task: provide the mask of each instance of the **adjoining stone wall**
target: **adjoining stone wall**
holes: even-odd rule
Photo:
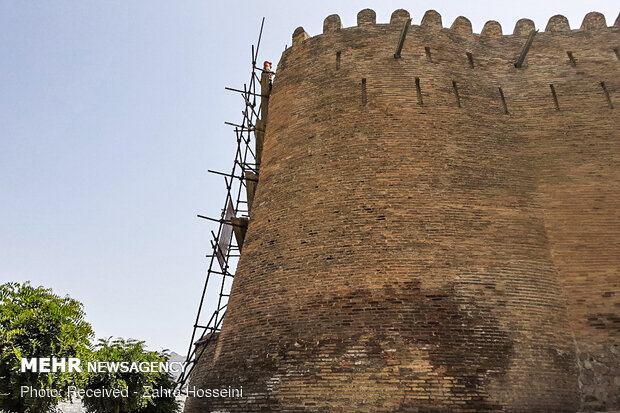
[[[390,24],[376,24],[373,10],[363,10],[355,27],[343,29],[337,16],[326,18],[323,35],[309,37],[302,28],[295,30],[292,47],[283,53],[271,96],[259,180],[243,249],[218,345],[191,380],[200,387],[243,386],[245,399],[188,399],[186,412],[223,411],[275,411],[564,412],[619,409],[620,279],[620,144],[618,107],[620,103],[620,28],[608,28],[600,13],[587,14],[581,29],[571,31],[564,16],[553,16],[544,32],[537,34],[522,68],[513,66],[534,24],[526,19],[517,22],[513,35],[505,36],[497,22],[488,22],[480,35],[472,34],[470,21],[460,16],[449,29],[442,28],[441,15],[427,11],[420,26],[410,26],[400,59],[393,56],[407,11],[395,11]]]
[[[189,382],[186,386],[190,387],[207,388],[201,384],[206,382],[207,378],[213,367],[214,356],[219,336],[219,333],[214,333],[212,337],[209,333],[202,339],[196,342],[196,353],[201,363],[197,363],[192,371]],[[184,412],[201,411],[199,400],[193,397],[185,397],[184,402]],[[216,387],[221,387],[223,383],[219,383]]]

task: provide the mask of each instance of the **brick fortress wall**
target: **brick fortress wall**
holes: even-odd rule
[[[620,27],[608,27],[602,14],[588,13],[579,30],[571,30],[565,17],[553,16],[544,31],[537,34],[522,68],[513,66],[534,24],[528,19],[519,20],[512,35],[504,35],[498,22],[488,22],[480,35],[472,33],[470,21],[460,16],[447,30],[436,11],[426,12],[420,26],[410,25],[400,59],[393,56],[407,12],[395,11],[389,24],[376,24],[373,10],[362,10],[356,27],[342,29],[338,15],[326,18],[323,34],[310,38],[301,27],[294,32],[292,47],[283,53],[272,90],[259,179],[250,222],[221,334],[213,349],[194,372],[191,384],[203,387],[244,386],[244,399],[188,399],[186,411],[561,411],[620,409],[620,144],[618,107],[620,103]]]

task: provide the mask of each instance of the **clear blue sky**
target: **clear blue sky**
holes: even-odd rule
[[[112,335],[144,339],[152,347],[185,352],[205,273],[211,224],[196,218],[197,213],[217,216],[223,203],[223,181],[206,173],[207,169],[229,170],[234,153],[232,130],[222,122],[239,120],[242,98],[224,90],[225,86],[239,87],[249,79],[250,44],[255,41],[262,16],[266,21],[260,60],[278,61],[296,26],[304,26],[309,35],[321,34],[323,18],[337,12],[346,27],[355,25],[357,11],[369,6],[377,11],[378,22],[388,22],[392,10],[405,7],[418,25],[427,8],[439,11],[447,28],[459,14],[470,18],[477,33],[488,19],[498,20],[509,35],[519,17],[530,17],[542,31],[549,17],[560,12],[568,17],[572,28],[578,28],[586,12],[595,10],[604,13],[610,26],[620,11],[615,1],[432,1],[401,2],[393,1],[243,1],[227,2],[189,1],[0,1],[0,282],[30,280],[82,301],[98,338]]]

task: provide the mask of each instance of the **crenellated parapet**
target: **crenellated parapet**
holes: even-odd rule
[[[470,20],[463,16],[458,16],[449,28],[443,27],[442,18],[440,14],[434,10],[428,10],[424,15],[419,25],[411,25],[429,31],[435,31],[448,30],[458,35],[465,36],[472,35],[477,37],[524,36],[536,29],[533,21],[529,19],[520,19],[516,24],[511,34],[504,34],[501,26],[498,22],[493,20],[486,22],[480,34],[473,33],[472,26]],[[365,9],[359,12],[357,16],[357,27],[342,28],[340,16],[336,14],[328,16],[324,21],[323,34],[333,33],[342,30],[354,30],[358,28],[364,28],[379,27],[389,25],[401,25],[410,18],[410,13],[402,8],[393,12],[387,24],[377,23],[375,10]],[[567,18],[562,15],[555,15],[550,18],[543,32],[548,33],[568,32],[575,33],[586,31],[615,30],[620,29],[620,14],[613,26],[608,27],[605,16],[598,12],[590,12],[585,16],[581,25],[578,29],[571,29]],[[310,38],[302,27],[298,27],[293,34],[293,46]]]
[[[588,13],[579,28],[571,29],[567,17],[560,15],[551,16],[543,30],[537,29],[533,21],[525,18],[517,21],[511,33],[506,33],[498,22],[492,20],[485,23],[480,33],[474,33],[470,20],[463,16],[458,16],[449,27],[444,27],[441,15],[432,9],[423,15],[419,25],[411,24],[411,15],[407,10],[399,9],[393,12],[388,23],[378,23],[376,13],[370,9],[364,9],[357,14],[357,26],[344,28],[339,15],[335,14],[328,16],[324,21],[322,34],[311,36],[300,26],[293,33],[292,47],[285,50],[282,63],[286,63],[286,57],[303,46],[305,50],[313,49],[313,53],[322,53],[321,48],[338,47],[343,50],[347,50],[347,45],[357,48],[372,45],[376,49],[380,43],[385,43],[386,48],[404,47],[405,51],[401,56],[414,55],[420,51],[420,43],[424,43],[423,48],[428,58],[428,49],[437,48],[429,44],[439,39],[444,50],[450,49],[450,45],[468,49],[463,53],[482,53],[489,56],[489,61],[498,64],[506,63],[502,57],[502,52],[507,60],[514,62],[522,52],[526,42],[530,43],[524,53],[528,54],[532,41],[527,38],[535,32],[534,50],[541,41],[548,43],[558,42],[556,46],[569,48],[560,52],[564,57],[573,48],[581,48],[585,50],[598,50],[612,61],[620,59],[617,51],[620,47],[620,41],[617,36],[620,32],[620,19],[616,20],[613,26],[608,26],[604,15],[597,12]],[[546,51],[539,55],[543,58],[553,54]],[[444,54],[443,60],[447,61],[455,57]],[[385,54],[386,58],[396,55],[393,51]],[[361,39],[367,40],[364,44],[355,41]],[[332,45],[327,44],[330,38],[334,40]],[[596,56],[597,61],[602,61],[601,56]],[[569,43],[573,40],[577,43],[573,46]],[[399,33],[404,39],[398,38]]]
[[[552,16],[543,30],[538,29],[532,20],[525,18],[518,20],[509,35],[496,20],[487,21],[479,33],[474,33],[471,21],[463,16],[458,16],[448,28],[444,27],[441,14],[433,10],[426,11],[418,25],[412,24],[411,14],[402,8],[393,12],[388,23],[377,22],[376,12],[366,8],[357,14],[357,26],[344,28],[340,16],[333,14],[324,19],[323,34],[311,36],[300,26],[293,33],[293,46],[285,50],[278,67],[280,80],[287,73],[307,79],[326,70],[337,70],[339,78],[347,77],[359,83],[362,102],[372,104],[375,96],[393,96],[395,87],[409,87],[415,81],[418,103],[438,102],[442,99],[436,94],[450,90],[459,96],[457,104],[459,108],[473,107],[467,102],[475,95],[495,96],[502,114],[520,113],[518,100],[532,108],[534,96],[542,95],[557,111],[580,106],[574,101],[585,96],[597,105],[613,108],[620,85],[616,81],[620,64],[620,21],[609,27],[603,14],[596,12],[588,13],[579,28],[571,28],[567,18],[561,15]],[[290,72],[286,69],[291,65],[296,68]],[[461,90],[465,86],[470,86],[470,90]]]

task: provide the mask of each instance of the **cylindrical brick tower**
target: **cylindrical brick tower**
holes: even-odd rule
[[[389,24],[376,24],[374,11],[362,10],[356,27],[342,29],[338,15],[325,19],[324,34],[310,38],[301,27],[293,34],[293,44],[282,56],[271,94],[259,179],[249,225],[221,333],[192,375],[190,385],[208,388],[243,386],[243,398],[188,398],[185,412],[230,411],[338,411],[373,412],[578,411],[581,407],[612,408],[618,389],[597,395],[592,383],[610,387],[618,377],[619,312],[620,198],[618,97],[620,32],[597,13],[587,14],[581,29],[571,31],[564,16],[553,16],[544,32],[535,35],[529,49],[524,49],[535,24],[525,19],[518,22],[512,35],[504,35],[498,22],[488,22],[480,35],[472,33],[470,22],[461,16],[446,30],[437,12],[426,12],[420,26],[409,26],[400,57],[394,55],[410,14],[402,10],[395,11]],[[607,369],[605,373],[587,374],[594,361]],[[525,50],[523,66],[514,65]]]

